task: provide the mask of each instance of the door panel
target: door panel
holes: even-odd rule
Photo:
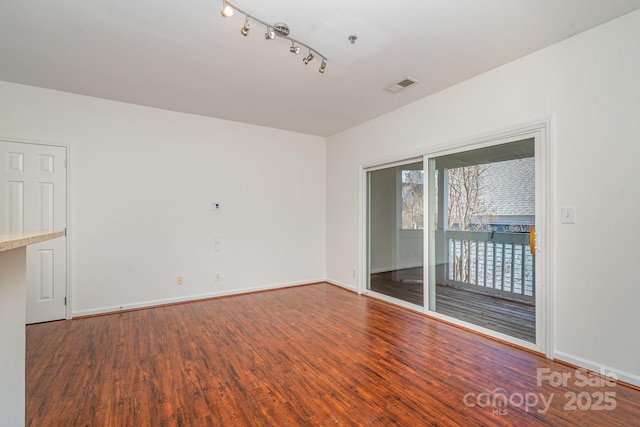
[[[57,231],[66,228],[66,148],[34,144],[0,141],[0,197],[2,217],[0,221],[0,229],[11,232]],[[66,317],[66,237],[62,237],[27,247],[27,323],[34,323],[62,319]]]
[[[518,141],[430,158],[428,162],[430,188],[428,205],[430,234],[429,247],[429,310],[450,317],[530,343],[536,344],[535,254],[530,246],[531,228],[535,226],[535,138],[527,138]]]
[[[424,302],[424,278],[423,267],[424,253],[423,178],[422,161],[414,162],[375,170],[367,171],[368,189],[367,209],[368,213],[368,274],[367,291],[417,306],[422,306]]]

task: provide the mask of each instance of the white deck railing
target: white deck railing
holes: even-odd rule
[[[446,273],[447,284],[454,286],[496,295],[505,298],[509,298],[533,303],[535,298],[535,257],[530,253],[529,233],[513,233],[454,231],[445,231],[445,239],[447,246],[448,271]]]

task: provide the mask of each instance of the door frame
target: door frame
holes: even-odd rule
[[[65,220],[66,238],[66,246],[65,250],[66,260],[66,266],[65,295],[67,303],[65,307],[65,319],[71,320],[73,311],[73,298],[72,285],[73,281],[72,258],[72,239],[73,233],[71,223],[72,189],[73,172],[72,163],[72,152],[70,144],[48,140],[30,139],[0,136],[0,141],[12,143],[49,146],[64,148],[66,152],[66,166],[65,170],[66,176],[66,216]]]
[[[428,147],[409,153],[359,165],[359,242],[358,293],[370,294],[367,289],[369,268],[368,263],[368,189],[367,172],[404,163],[421,156],[425,166],[429,158],[445,154],[495,145],[533,136],[535,137],[535,181],[536,193],[535,200],[536,232],[536,343],[534,344],[432,312],[428,310],[428,289],[425,289],[425,307],[418,307],[411,304],[397,304],[434,318],[458,325],[475,332],[490,336],[545,355],[552,360],[555,338],[553,332],[554,316],[554,289],[553,285],[554,269],[553,218],[555,196],[554,191],[553,145],[552,134],[554,119],[552,115],[472,137],[464,138]],[[428,267],[430,254],[428,248],[429,238],[424,238],[424,265]],[[425,286],[428,286],[428,268],[425,268]],[[428,200],[425,196],[425,212],[428,212]],[[380,295],[371,294],[376,298]]]

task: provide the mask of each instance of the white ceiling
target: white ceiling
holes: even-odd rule
[[[265,28],[254,22],[248,38],[239,33],[245,17],[237,13],[226,19],[220,15],[222,0],[1,0],[0,5],[0,80],[260,125],[323,136],[327,136],[366,121],[595,26],[640,8],[640,0],[348,0],[231,0],[234,4],[267,23],[286,22],[292,36],[328,57],[326,74],[318,73],[319,60],[304,66],[302,56],[289,53],[289,40],[265,41]],[[409,76],[420,82],[394,95],[383,89]],[[354,45],[346,39],[352,34],[359,36]]]

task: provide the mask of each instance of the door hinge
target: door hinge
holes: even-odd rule
[[[67,303],[67,297],[64,297],[64,304],[66,307]]]
[[[64,236],[67,236],[67,229],[65,226],[64,232]]]

